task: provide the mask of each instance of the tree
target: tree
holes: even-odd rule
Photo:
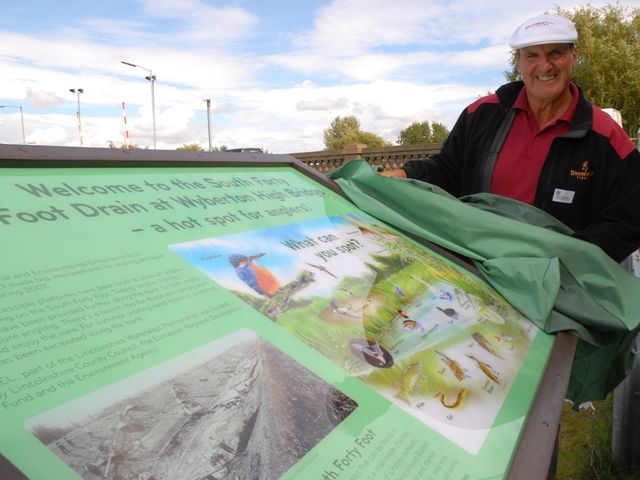
[[[611,4],[600,8],[590,6],[580,7],[572,12],[558,8],[555,12],[570,19],[575,23],[578,34],[576,67],[573,73],[573,79],[583,90],[586,97],[595,104],[603,108],[615,108],[621,112],[625,129],[630,137],[635,137],[640,125],[640,9]],[[515,59],[511,59],[512,70],[505,73],[506,78],[512,81],[520,78]]]
[[[438,122],[432,122],[432,136],[431,143],[443,143],[449,135],[449,130],[445,125]]]
[[[196,143],[193,143],[189,144],[184,144],[181,146],[176,148],[176,150],[183,151],[192,151],[199,152],[204,151],[204,149],[200,144]]]
[[[360,130],[360,121],[354,116],[349,116],[343,117],[337,116],[331,123],[330,127],[323,132],[325,148],[326,150],[341,149],[347,144],[362,143],[370,147],[388,146],[388,142],[374,133]]]
[[[378,147],[389,146],[390,144],[381,137],[373,133],[365,131],[360,131],[353,135],[346,138],[344,143],[341,148],[348,144],[358,143],[366,145],[373,148]]]
[[[443,143],[448,136],[449,132],[446,126],[438,122],[434,122],[430,125],[428,121],[422,122],[414,122],[408,127],[401,131],[396,143],[400,145],[404,145],[430,143]]]

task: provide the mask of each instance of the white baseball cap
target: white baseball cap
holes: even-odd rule
[[[556,43],[575,43],[578,37],[578,33],[572,21],[563,16],[552,14],[547,14],[534,17],[526,21],[517,28],[510,39],[510,45],[512,49],[517,49],[529,46]]]

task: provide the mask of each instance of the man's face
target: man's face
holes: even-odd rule
[[[545,103],[556,99],[566,91],[576,60],[575,48],[570,44],[547,44],[520,48],[516,53],[516,57],[529,100]]]

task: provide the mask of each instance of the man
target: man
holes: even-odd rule
[[[522,79],[502,86],[493,94],[480,98],[463,111],[444,144],[442,152],[424,161],[408,161],[402,168],[382,173],[383,175],[416,178],[439,186],[456,196],[487,192],[503,195],[535,206],[554,216],[575,231],[574,236],[600,246],[610,257],[620,262],[640,246],[640,154],[626,134],[606,113],[586,100],[581,91],[570,79],[576,62],[577,31],[571,21],[559,15],[542,15],[528,20],[517,28],[510,41]]]

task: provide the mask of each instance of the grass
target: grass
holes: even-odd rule
[[[559,456],[556,476],[557,480],[640,480],[640,467],[618,469],[614,466],[611,450],[611,433],[613,396],[609,395],[605,400],[593,402],[596,412],[590,411],[575,412],[567,403],[564,407],[561,422]]]

